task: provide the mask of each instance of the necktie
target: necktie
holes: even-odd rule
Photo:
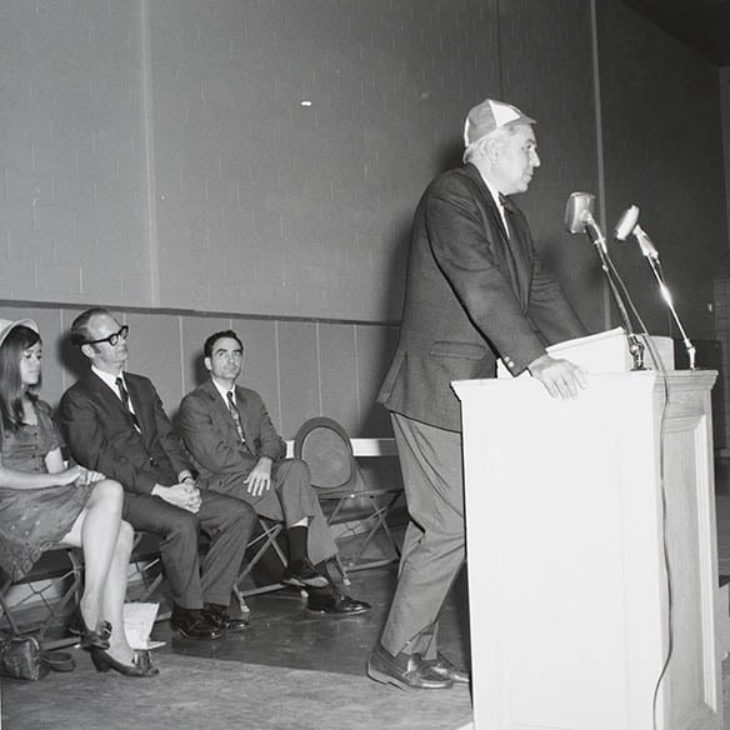
[[[136,415],[132,410],[130,406],[130,401],[128,393],[124,385],[124,382],[121,376],[117,377],[115,382],[118,389],[121,401],[125,408],[130,414],[133,420],[136,430],[142,432]]]
[[[234,420],[239,437],[242,443],[245,443],[245,439],[241,421],[240,413],[234,400],[233,391],[227,391],[227,397],[229,410]]]
[[[511,238],[511,232],[507,214],[507,212],[514,213],[514,208],[510,200],[501,193],[499,195],[499,203],[501,207],[500,212],[505,229],[508,238]]]

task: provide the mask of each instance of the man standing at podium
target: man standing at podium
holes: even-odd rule
[[[552,397],[573,398],[586,383],[583,371],[571,362],[548,356],[545,346],[587,334],[556,281],[540,265],[525,217],[508,196],[526,191],[539,161],[532,119],[510,104],[488,99],[470,110],[464,127],[464,166],[439,175],[424,192],[413,221],[400,342],[378,398],[390,411],[398,449],[410,517],[403,548],[398,584],[380,640],[369,656],[367,671],[371,678],[406,689],[438,689],[469,681],[468,673],[454,666],[437,648],[438,615],[445,598],[465,559],[465,537],[460,405],[450,386],[452,380],[495,377],[497,356],[515,376],[526,370],[542,382]]]

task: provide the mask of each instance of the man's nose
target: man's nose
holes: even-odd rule
[[[540,159],[537,152],[535,150],[531,150],[531,163],[533,167],[539,167],[541,163],[540,164]]]

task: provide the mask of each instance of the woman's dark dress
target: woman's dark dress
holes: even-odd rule
[[[0,487],[0,568],[15,580],[20,579],[40,557],[43,551],[57,544],[62,537],[67,534],[88,500],[93,487],[71,485],[38,489],[16,489]],[[60,441],[48,404],[37,400],[35,407],[38,425],[25,425],[14,432],[0,429],[0,457],[3,467],[25,472],[46,473],[45,455],[59,447]]]

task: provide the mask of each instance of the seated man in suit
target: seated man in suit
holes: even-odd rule
[[[62,396],[58,417],[70,451],[78,463],[120,482],[125,490],[123,516],[135,529],[155,533],[161,537],[161,556],[173,601],[170,625],[183,637],[199,639],[217,639],[224,631],[242,631],[249,623],[228,615],[231,591],[256,519],[255,511],[242,501],[197,488],[188,456],[174,433],[155,388],[147,378],[122,371],[128,358],[127,340],[129,328],[121,325],[106,309],[86,310],[74,320],[70,337],[90,362],[91,370]],[[199,535],[202,530],[212,539],[200,571],[198,548]]]
[[[211,376],[206,382],[185,396],[181,402],[179,419],[182,435],[199,475],[199,484],[207,490],[233,496],[252,505],[259,515],[286,523],[289,548],[289,562],[281,582],[309,588],[308,608],[324,613],[353,615],[367,611],[369,605],[346,596],[334,587],[323,573],[317,571],[313,565],[331,558],[337,551],[311,482],[308,467],[302,460],[285,459],[286,446],[273,425],[259,394],[252,390],[235,385],[242,368],[243,345],[236,333],[230,330],[212,334],[204,344],[205,365]]]

